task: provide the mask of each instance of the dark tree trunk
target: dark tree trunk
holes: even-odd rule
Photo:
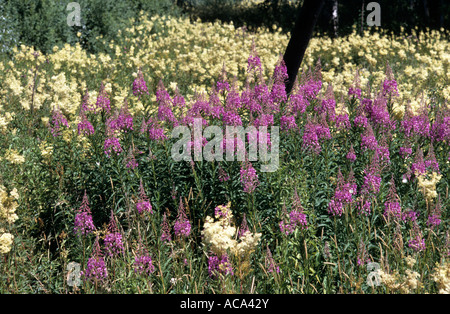
[[[288,44],[283,58],[287,69],[288,79],[285,84],[286,88],[286,92],[289,96],[293,86],[305,52],[311,37],[320,13],[326,0],[304,0],[303,5],[299,9],[296,22],[292,31],[290,40]]]
[[[430,28],[438,29],[443,26],[442,25],[442,14],[443,8],[442,3],[444,3],[440,0],[429,0],[428,2],[428,6],[430,21]]]

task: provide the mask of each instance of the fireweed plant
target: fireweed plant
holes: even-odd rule
[[[448,187],[450,152],[450,108],[448,102],[428,91],[427,97],[399,101],[402,91],[390,66],[386,63],[381,84],[363,84],[358,70],[344,94],[338,97],[333,84],[325,83],[321,60],[308,69],[302,69],[291,94],[285,94],[286,67],[280,57],[272,72],[264,68],[255,42],[239,75],[228,73],[227,63],[222,65],[209,89],[196,89],[192,95],[185,95],[176,87],[166,88],[163,78],[151,89],[145,68],[139,68],[136,76],[121,77],[126,96],[119,99],[111,96],[117,91],[106,77],[92,88],[91,80],[75,96],[63,74],[56,74],[47,85],[43,76],[37,88],[25,98],[18,90],[23,86],[8,76],[8,88],[16,85],[17,91],[9,96],[12,103],[20,102],[19,109],[2,101],[7,122],[1,134],[2,144],[2,196],[0,204],[0,292],[86,293],[409,293],[449,293],[449,262],[450,252]],[[178,139],[170,137],[173,129],[180,126],[192,128],[195,121],[200,121],[200,127],[217,126],[268,127],[267,139],[258,134],[246,134],[245,142],[223,136],[222,148],[230,141],[248,152],[252,141],[265,141],[270,152],[274,140],[270,131],[272,126],[279,126],[279,167],[273,172],[259,171],[266,161],[247,157],[242,160],[173,160],[170,150]],[[45,56],[35,53],[28,57],[32,66],[19,79],[27,83],[34,73],[49,71],[51,65]],[[214,148],[212,137],[191,135],[187,144],[192,148]],[[68,285],[67,266],[70,262],[80,263],[80,286]],[[367,284],[370,263],[379,263],[381,284],[373,287]],[[49,103],[32,95],[57,90]],[[48,116],[39,120],[29,111],[47,109]],[[139,102],[144,110],[133,110]]]

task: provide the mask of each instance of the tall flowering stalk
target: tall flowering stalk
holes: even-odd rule
[[[133,82],[132,88],[134,97],[135,96],[138,96],[139,100],[143,94],[149,94],[149,92],[142,72],[140,68],[139,70],[136,78]]]
[[[267,268],[269,273],[274,273],[272,272],[279,273],[281,272],[280,268],[276,262],[275,261],[269,248],[267,245],[265,263],[265,267]]]
[[[368,257],[368,253],[367,252],[366,247],[362,239],[361,238],[358,248],[357,260],[357,264],[358,266],[362,266],[365,264],[370,261]]]
[[[246,216],[246,214],[244,213],[240,228],[239,227],[238,238],[242,238],[245,234],[245,233],[250,232],[248,226]]]
[[[81,273],[85,280],[89,280],[97,282],[99,281],[101,282],[107,279],[108,273],[106,266],[105,261],[100,248],[98,235],[94,244],[93,252],[87,263],[86,269]]]
[[[321,116],[320,123],[315,122],[313,119],[308,116],[308,119],[304,129],[303,138],[303,142],[302,147],[306,150],[310,151],[317,155],[319,155],[322,149],[321,148],[320,140],[325,139],[331,139],[331,133],[326,121],[326,115],[325,113]]]
[[[392,71],[391,67],[387,63],[386,70],[386,77],[383,83],[383,96],[387,96],[392,97],[399,96],[398,87],[397,82]]]
[[[246,159],[243,164],[243,165],[240,170],[240,176],[241,182],[243,186],[244,192],[250,194],[254,192],[256,188],[259,184],[258,176],[255,169],[254,168],[251,163],[251,162]]]
[[[80,120],[81,120],[78,124],[78,135],[84,134],[85,135],[93,135],[95,132],[94,128],[92,124],[87,118],[86,114],[84,111],[80,111]]]
[[[354,150],[353,144],[351,144],[350,150],[348,152],[346,156],[346,159],[350,161],[350,162],[354,162],[356,159],[357,158]]]
[[[361,149],[366,150],[372,150],[372,151],[376,150],[378,146],[378,142],[374,134],[372,126],[371,127],[370,122],[362,135],[361,133]]]
[[[361,188],[361,194],[368,196],[370,195],[374,195],[378,194],[380,190],[381,180],[381,176],[380,161],[379,156],[377,151],[375,151],[370,165],[364,169],[364,182]]]
[[[399,200],[398,196],[396,192],[395,182],[393,176],[392,177],[390,183],[390,187],[386,202],[385,203],[385,209],[384,213],[385,217],[389,218],[393,218],[398,220],[403,219],[402,209]]]
[[[125,132],[134,130],[133,129],[133,118],[131,114],[129,113],[128,106],[126,98],[119,112],[115,112],[115,114],[106,121],[108,127],[111,132],[117,131],[121,131]]]
[[[105,87],[103,83],[101,83],[101,86],[97,97],[96,104],[96,111],[99,112],[103,110],[104,111],[108,113],[110,113],[111,110],[109,97],[105,89]]]
[[[111,215],[110,222],[109,224],[107,233],[104,240],[104,243],[106,251],[109,256],[115,256],[124,253],[124,247],[122,238],[122,234],[120,233],[116,223],[115,217],[112,211],[111,210]]]
[[[422,231],[421,231],[419,226],[416,221],[415,221],[413,225],[412,232],[410,239],[408,242],[408,246],[416,252],[420,252],[426,249],[425,241],[423,237]]]
[[[295,188],[294,194],[292,200],[292,208],[291,212],[287,215],[285,206],[283,206],[283,214],[290,217],[288,221],[283,220],[279,222],[279,226],[282,233],[288,235],[293,233],[297,227],[301,227],[303,229],[307,229],[307,222],[306,215],[304,214],[302,205],[296,189]]]
[[[419,147],[418,147],[415,154],[414,161],[411,166],[411,170],[417,177],[426,173],[426,165],[425,163],[422,149]]]
[[[133,264],[134,270],[135,273],[148,275],[154,272],[155,268],[154,264],[153,266],[153,261],[150,255],[147,250],[143,245],[141,239],[139,239],[138,251],[135,257],[135,260]]]
[[[353,172],[349,172],[349,177],[347,182],[345,181],[340,169],[339,168],[337,179],[337,186],[333,197],[330,201],[328,206],[328,210],[329,214],[334,215],[341,216],[344,211],[344,206],[353,202],[357,187],[353,177]]]
[[[284,60],[281,58],[275,68],[273,76],[273,83],[271,91],[271,101],[275,104],[279,104],[287,101],[287,96],[285,87],[285,83],[288,78],[287,69]]]
[[[62,125],[66,127],[69,127],[68,121],[58,107],[57,109],[53,109],[52,114],[52,120],[49,127],[51,134],[55,137],[59,136],[60,134],[60,128]]]
[[[164,213],[162,218],[161,229],[161,233],[160,240],[164,243],[168,243],[172,241],[169,224],[168,225],[167,217],[166,213]]]
[[[228,181],[230,178],[229,174],[219,165],[218,176],[219,174],[219,181],[222,182]]]
[[[426,158],[424,160],[426,169],[432,172],[440,173],[439,168],[439,164],[436,159],[434,151],[434,146],[432,141],[430,144]]]
[[[152,206],[145,192],[143,185],[142,179],[140,180],[139,195],[139,200],[136,206],[139,213],[140,214],[141,214],[145,212],[153,213]]]
[[[217,254],[211,253],[209,257],[208,258],[208,273],[210,277],[216,279],[222,275],[222,276],[227,275],[234,275],[234,273],[231,262],[230,263],[228,254],[223,254],[220,256],[215,255]]]
[[[88,199],[86,191],[86,189],[83,198],[82,203],[75,217],[74,231],[78,234],[85,235],[89,234],[96,230],[95,226],[94,226]]]
[[[134,147],[130,146],[127,157],[124,160],[124,162],[126,166],[126,168],[130,169],[134,169],[138,167],[139,164],[138,163],[136,160]]]
[[[89,104],[89,98],[90,98],[88,89],[86,89],[85,93],[83,96],[82,103],[80,107],[80,112],[85,113],[83,112],[92,111],[96,108],[93,108],[91,104]]]
[[[184,237],[184,238],[188,237],[191,231],[191,225],[187,217],[181,197],[180,196],[180,201],[178,209],[178,216],[174,224],[174,228],[175,236],[180,237]]]
[[[442,209],[441,206],[440,196],[439,195],[435,206],[432,210],[429,216],[428,217],[427,224],[430,228],[434,228],[440,225],[442,221],[441,218]]]

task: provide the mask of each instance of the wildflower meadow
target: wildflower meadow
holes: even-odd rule
[[[85,33],[78,29],[76,43],[57,46],[47,53],[21,43],[0,57],[0,292],[8,294],[48,293],[63,294],[113,293],[118,294],[374,294],[399,293],[425,294],[450,293],[450,195],[450,31],[443,29],[393,34],[376,27],[360,32],[356,27],[347,35],[336,38],[323,34],[312,37],[291,94],[285,93],[286,68],[282,55],[290,37],[281,28],[248,30],[223,21],[207,22],[183,16],[148,14],[142,11],[129,27],[118,30],[120,40],[97,39],[108,51],[91,53],[81,47]],[[236,133],[226,132],[228,126]]]

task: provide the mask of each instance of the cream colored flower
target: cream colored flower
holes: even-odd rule
[[[12,234],[8,233],[3,233],[0,237],[0,253],[5,254],[9,252],[10,252],[13,242],[14,237]]]
[[[17,191],[15,188],[11,193],[11,198],[8,194],[3,186],[0,186],[0,222],[4,221],[10,224],[14,223],[18,218],[17,213],[16,215],[15,211],[18,205],[16,199],[17,201],[18,197]]]
[[[437,263],[433,273],[432,278],[436,283],[439,290],[439,294],[450,294],[450,263],[446,262],[445,264],[440,265]]]
[[[25,160],[24,156],[19,154],[17,151],[18,150],[10,149],[6,150],[5,159],[14,164],[21,164],[25,162]]]
[[[259,242],[261,237],[261,233],[256,233],[254,234],[249,231],[246,232],[236,241],[237,229],[231,224],[233,216],[230,209],[231,203],[226,204],[228,205],[219,205],[215,221],[210,215],[206,217],[202,232],[204,244],[209,245],[211,250],[218,255],[222,255],[230,251],[236,255],[243,256],[247,256],[254,251]]]
[[[428,179],[426,174],[418,176],[418,185],[421,191],[424,195],[426,199],[430,201],[435,198],[437,197],[436,186],[436,185],[440,180],[442,177],[442,175],[435,173],[437,172],[432,172],[430,179]]]

